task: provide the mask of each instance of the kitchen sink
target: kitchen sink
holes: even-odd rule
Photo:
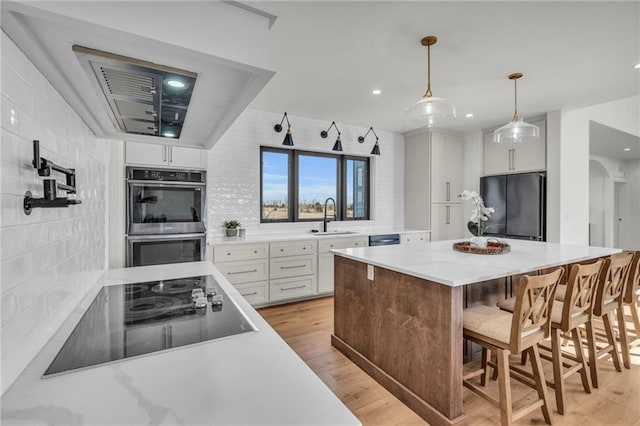
[[[314,235],[321,236],[343,235],[354,234],[358,234],[358,232],[356,231],[329,231],[325,232],[317,232],[313,233]]]

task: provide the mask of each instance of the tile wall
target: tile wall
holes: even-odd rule
[[[282,133],[274,132],[274,124],[280,123],[283,113],[266,112],[247,108],[209,152],[208,163],[208,182],[207,195],[209,236],[222,235],[222,221],[229,219],[239,219],[249,234],[255,233],[305,232],[321,226],[321,222],[306,222],[279,224],[260,224],[260,146],[283,147],[282,142],[286,133],[286,121]],[[380,139],[381,156],[371,156],[371,174],[372,178],[371,205],[372,215],[369,221],[348,221],[331,223],[330,229],[357,229],[365,227],[386,228],[401,228],[404,224],[404,137],[400,134],[375,128],[375,123],[371,123]],[[337,135],[332,128],[327,139],[321,139],[320,132],[327,129],[331,123],[288,114],[291,125],[295,149],[331,153]],[[376,139],[371,132],[363,144],[357,143],[357,138],[367,132],[368,127],[347,126],[336,122],[342,134],[343,155],[369,156]]]
[[[0,267],[2,386],[3,393],[42,346],[53,334],[105,268],[106,171],[108,167],[107,141],[97,139],[71,108],[3,31],[2,35],[1,90],[0,210]],[[27,217],[22,208],[24,194],[28,190],[38,197],[42,197],[42,181],[31,165],[33,154],[32,139],[40,140],[41,156],[63,166],[77,169],[77,197],[83,203],[68,208],[36,209]],[[64,176],[53,172],[54,178],[64,180]]]

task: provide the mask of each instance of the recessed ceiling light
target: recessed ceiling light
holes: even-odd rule
[[[631,151],[631,148],[624,148],[623,151],[627,152]]]
[[[381,94],[381,90],[379,89],[374,89],[372,92],[373,95],[379,95]]]
[[[172,87],[177,88],[186,88],[186,84],[183,82],[179,80],[165,80],[166,84]]]
[[[472,113],[468,113],[464,115],[466,116],[464,117],[469,118],[471,118],[475,115]]]
[[[640,69],[640,63],[639,63],[635,65],[634,68],[636,69]]]

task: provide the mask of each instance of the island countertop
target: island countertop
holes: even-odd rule
[[[2,425],[64,424],[69,425],[147,425],[361,425],[358,420],[245,300],[214,266],[208,262],[187,263],[108,270],[97,285],[89,292],[70,317],[2,397]],[[115,362],[104,364],[42,379],[42,375],[102,286],[203,275],[211,274],[258,330]]]
[[[458,252],[453,250],[452,244],[461,240],[449,241],[439,241],[422,244],[353,248],[332,250],[335,254],[348,258],[449,286],[453,287],[525,273],[609,255],[620,252],[621,249],[584,246],[512,239],[499,239],[511,245],[509,253],[494,255],[484,255]]]

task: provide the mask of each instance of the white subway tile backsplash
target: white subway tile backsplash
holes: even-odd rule
[[[108,168],[107,141],[96,138],[51,85],[6,35],[2,32],[2,86],[0,180],[0,296],[2,300],[2,368],[3,374],[2,393],[6,389],[68,315],[105,267],[106,233],[105,219],[106,209],[106,172]],[[28,189],[37,197],[42,196],[42,180],[31,165],[33,154],[33,139],[40,140],[41,155],[51,161],[77,170],[77,187],[82,204],[66,208],[34,209],[30,215],[25,215],[22,208],[24,194]],[[64,182],[64,175],[54,172],[51,177]],[[57,196],[68,196],[63,190]]]
[[[225,219],[236,218],[251,232],[269,233],[307,231],[319,225],[314,223],[260,224],[260,145],[280,147],[284,134],[273,132],[273,125],[280,122],[283,114],[247,109],[243,113],[209,152],[207,185],[208,229],[213,236],[222,234],[221,224]],[[379,157],[372,157],[372,221],[334,224],[334,226],[353,227],[367,226],[378,227],[403,227],[404,183],[403,174],[404,152],[404,138],[398,134],[377,129],[383,154]],[[294,133],[295,149],[319,152],[331,152],[334,140],[320,138],[320,132],[331,123],[300,117],[290,116]],[[357,137],[364,134],[367,129],[338,124],[342,134],[344,154],[369,156],[373,143],[357,144]]]

